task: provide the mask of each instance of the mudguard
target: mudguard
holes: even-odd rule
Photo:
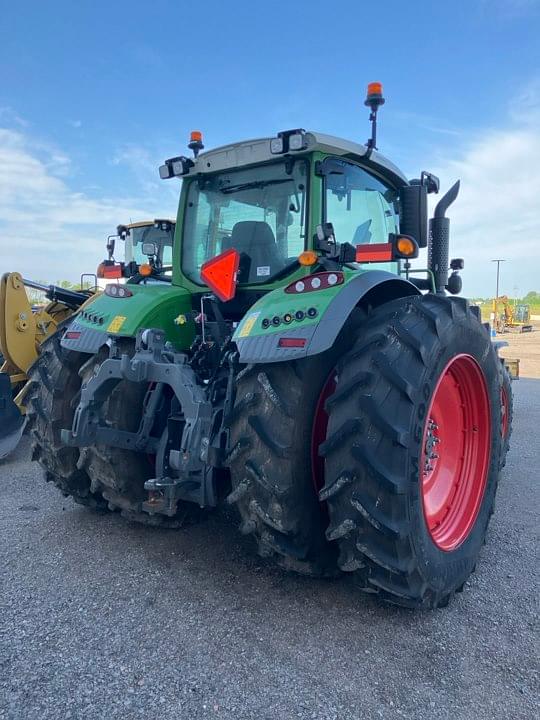
[[[419,290],[410,282],[386,271],[372,270],[361,272],[344,270],[344,283],[328,289],[294,294],[285,292],[284,288],[277,289],[261,298],[249,311],[238,326],[233,337],[238,349],[241,363],[263,363],[287,361],[319,354],[331,347],[352,311],[369,292],[370,299],[376,304],[402,297],[420,294]]]
[[[193,340],[195,328],[190,316],[192,295],[186,289],[163,283],[145,285],[127,284],[123,286],[130,291],[129,297],[113,297],[105,293],[97,296],[84,306],[71,323],[61,342],[62,347],[68,350],[91,354],[97,353],[101,347],[107,344],[110,336],[135,338],[140,328],[156,328],[165,331],[166,339],[172,341],[178,348],[187,349]]]

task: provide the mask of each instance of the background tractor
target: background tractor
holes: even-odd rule
[[[108,236],[107,245],[108,258],[99,265],[97,270],[98,286],[103,289],[109,280],[117,280],[126,279],[137,275],[142,265],[144,273],[147,265],[151,264],[163,269],[164,274],[171,274],[172,268],[172,250],[175,227],[174,221],[166,219],[155,219],[117,226],[117,235]],[[121,240],[123,244],[123,260],[115,261],[116,240]]]
[[[107,241],[108,259],[103,261],[98,267],[96,276],[87,273],[81,276],[80,292],[23,279],[19,272],[6,273],[0,280],[0,459],[7,456],[17,445],[23,433],[26,410],[24,400],[27,390],[27,371],[38,358],[42,343],[61,327],[65,327],[69,318],[84,305],[99,287],[103,288],[110,279],[130,278],[145,272],[170,274],[172,263],[172,248],[175,222],[164,219],[156,219],[117,226],[117,236],[109,236]],[[43,292],[44,302],[34,305],[27,294],[27,288]],[[117,262],[114,258],[115,242],[119,237],[123,242],[123,260]],[[83,281],[92,277],[93,283]]]
[[[170,277],[155,266],[121,284],[113,283],[81,310],[67,329],[45,340],[40,358],[29,371],[32,384],[29,411],[34,456],[45,469],[46,477],[78,503],[120,511],[133,520],[172,527],[224,500],[238,509],[241,531],[254,537],[261,554],[287,568],[310,574],[351,573],[360,589],[405,607],[439,607],[462,588],[478,559],[493,508],[511,412],[503,407],[503,368],[477,310],[464,299],[446,295],[460,292],[462,259],[449,261],[449,221],[445,212],[458,195],[458,182],[440,199],[428,227],[427,194],[439,192],[438,178],[425,171],[412,181],[375,149],[377,112],[384,101],[379,82],[367,87],[372,133],[366,145],[300,129],[279,132],[275,137],[237,143],[203,153],[202,134],[193,132],[189,145],[194,157],[173,156],[159,169],[162,179],[182,178]],[[425,271],[412,270],[410,262],[426,246],[429,258]]]

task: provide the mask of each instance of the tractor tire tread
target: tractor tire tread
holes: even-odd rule
[[[411,608],[432,608],[445,606],[457,588],[439,588],[424,579],[417,555],[408,508],[411,481],[404,472],[414,394],[419,380],[453,323],[472,323],[472,314],[465,301],[431,296],[392,301],[370,315],[360,337],[342,361],[343,383],[375,368],[380,370],[367,395],[358,385],[340,397],[340,381],[336,390],[338,402],[329,402],[330,420],[327,439],[323,447],[326,464],[326,482],[319,496],[328,503],[330,521],[326,534],[328,540],[339,545],[338,565],[344,572],[351,572],[360,590],[377,594],[385,602]],[[364,424],[364,432],[339,440],[344,420],[353,416]],[[381,337],[392,337],[390,344],[381,343]]]

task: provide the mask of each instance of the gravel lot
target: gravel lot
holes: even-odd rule
[[[280,718],[425,718],[436,719],[533,718],[538,697],[538,539],[540,443],[540,380],[523,378],[514,383],[516,414],[512,446],[488,540],[477,570],[465,590],[446,609],[418,614],[379,605],[369,597],[356,595],[347,580],[313,581],[268,568],[226,518],[215,513],[202,524],[180,531],[161,531],[128,524],[116,515],[97,516],[64,499],[41,479],[38,466],[30,462],[27,440],[0,468],[0,539],[2,550],[0,661],[0,719],[77,719]]]

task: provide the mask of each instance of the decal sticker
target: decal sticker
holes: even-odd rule
[[[123,316],[115,316],[107,328],[107,331],[115,333],[119,332],[127,318]]]
[[[244,323],[239,333],[238,337],[245,337],[249,336],[250,332],[251,332],[256,321],[260,314],[260,312],[256,312],[249,314]]]
[[[258,277],[266,276],[270,276],[270,266],[258,266],[256,269],[256,273]]]

